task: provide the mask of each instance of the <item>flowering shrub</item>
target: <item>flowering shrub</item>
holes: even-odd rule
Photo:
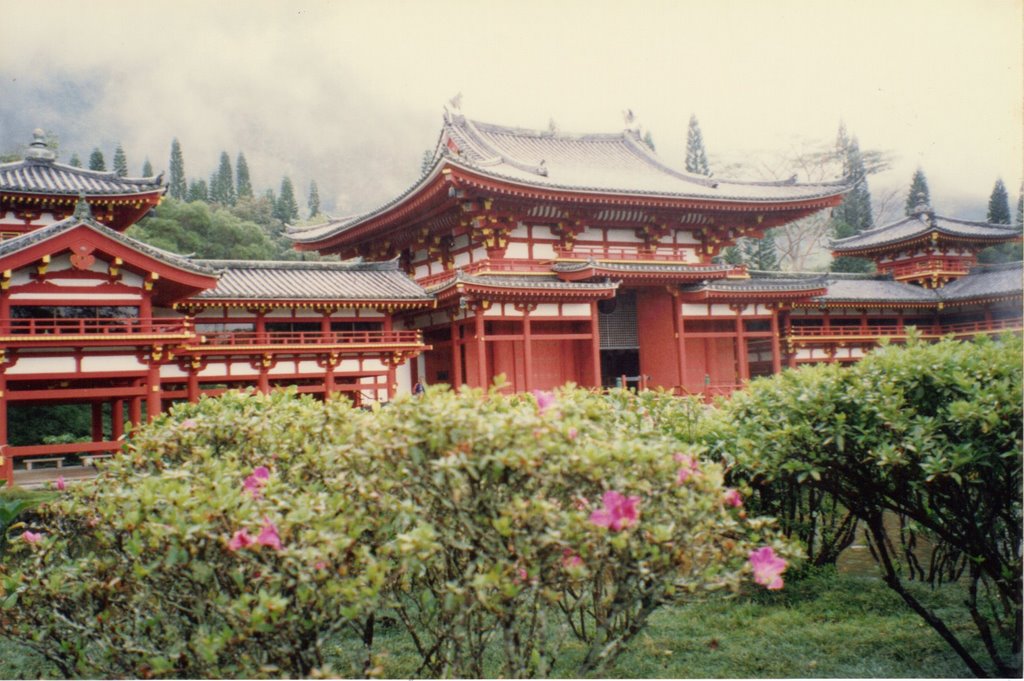
[[[22,534],[6,574],[0,574],[0,630],[26,643],[57,665],[65,677],[235,677],[306,676],[323,666],[323,640],[348,625],[359,628],[376,606],[383,575],[370,547],[359,541],[372,520],[348,501],[344,480],[331,459],[331,438],[344,439],[365,415],[340,403],[326,405],[284,394],[269,396],[230,394],[222,398],[179,407],[136,435],[126,452],[110,461],[95,484],[78,484],[41,511],[40,526]]]
[[[545,676],[565,639],[575,636],[586,645],[579,674],[613,660],[624,643],[641,631],[653,611],[663,604],[719,589],[734,589],[758,568],[748,560],[750,553],[768,540],[779,553],[792,557],[792,550],[771,538],[765,519],[747,519],[723,488],[721,467],[689,456],[680,460],[677,441],[634,419],[634,401],[622,394],[610,398],[580,390],[505,397],[496,389],[451,391],[443,387],[428,389],[424,395],[398,399],[379,413],[375,428],[360,433],[359,459],[350,462],[361,478],[376,481],[364,488],[379,495],[379,511],[393,527],[394,536],[381,549],[396,561],[390,590],[392,605],[424,659],[420,672],[432,676],[482,677],[485,649],[498,647],[501,676]]]

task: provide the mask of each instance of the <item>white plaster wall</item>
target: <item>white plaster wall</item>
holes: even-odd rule
[[[708,315],[708,306],[705,304],[683,303],[681,312],[684,317],[696,317]]]
[[[412,389],[411,370],[408,362],[396,367],[396,377],[397,389],[396,394],[410,394]]]
[[[562,305],[562,315],[567,317],[576,316],[584,316],[588,318],[591,316],[591,308],[589,303],[567,303]]]
[[[532,317],[556,317],[560,314],[557,304],[549,303],[543,303],[538,305],[536,309],[530,313]]]
[[[81,366],[82,373],[106,371],[135,371],[146,370],[147,366],[132,355],[85,355],[82,360]]]
[[[522,242],[513,242],[508,244],[505,256],[508,258],[525,259],[529,257],[529,244]]]
[[[61,373],[70,375],[76,373],[76,364],[73,357],[48,357],[44,358],[26,357],[19,357],[13,367],[8,368],[5,373],[9,376],[16,375],[40,373],[48,374]]]
[[[541,243],[534,243],[533,250],[534,258],[541,259],[552,259],[556,257],[556,253],[554,248],[551,244]]]
[[[466,252],[454,254],[453,262],[455,267],[463,267],[467,265],[471,262],[471,258],[470,253]]]

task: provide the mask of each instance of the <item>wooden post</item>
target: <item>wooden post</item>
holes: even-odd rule
[[[736,339],[735,343],[737,362],[737,367],[739,375],[739,381],[741,384],[749,380],[749,366],[747,352],[747,347],[742,314],[742,307],[738,305],[736,321]]]
[[[91,402],[91,437],[93,442],[99,442],[104,440],[103,425],[103,403],[98,401]]]
[[[592,377],[592,386],[596,388],[602,388],[600,332],[598,305],[597,301],[591,301],[591,337],[592,359],[591,367]]]
[[[200,394],[199,383],[199,369],[193,365],[191,363],[188,368],[187,385],[187,398],[190,403],[198,403]]]
[[[124,433],[124,399],[115,399],[112,404],[112,428],[111,439],[116,440],[120,439]]]
[[[452,367],[452,388],[457,389],[463,384],[462,367],[462,351],[460,341],[460,321],[453,319],[451,325],[451,348],[452,355],[451,359]]]
[[[773,306],[771,317],[771,340],[772,362],[772,374],[780,374],[782,369],[781,362],[781,348],[778,317],[779,311],[777,306]]]
[[[162,409],[162,397],[160,379],[160,366],[158,362],[151,360],[147,374],[146,387],[146,416],[148,421],[151,421],[161,413]]]
[[[678,384],[681,389],[685,389],[685,330],[684,326],[685,322],[682,316],[681,303],[677,296],[673,291],[673,323],[677,349],[677,368]]]
[[[142,398],[139,396],[133,396],[129,403],[129,420],[133,428],[138,427],[141,423],[141,406]]]
[[[8,448],[8,421],[7,406],[8,402],[6,392],[6,375],[0,370],[0,454],[3,458],[2,470],[4,479],[8,487],[13,486],[13,458],[6,456]]]
[[[523,334],[523,349],[524,373],[525,377],[524,382],[524,391],[530,391],[533,387],[533,366],[532,343],[531,337],[532,331],[532,326],[530,316],[530,308],[528,305],[523,307],[523,320],[522,324]]]
[[[486,388],[488,385],[487,349],[485,339],[485,321],[484,316],[485,310],[483,304],[481,303],[476,306],[474,321],[475,325],[475,334],[477,361],[477,379],[479,387]]]

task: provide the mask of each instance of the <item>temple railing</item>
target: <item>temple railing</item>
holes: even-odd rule
[[[288,332],[229,331],[217,332],[204,332],[200,337],[200,343],[195,347],[199,349],[206,347],[225,347],[240,348],[256,346],[345,346],[358,345],[371,346],[418,345],[422,344],[422,333],[416,330],[396,330],[390,331],[368,330],[366,331],[340,331],[334,332],[312,331]]]
[[[1024,329],[1024,321],[1020,318],[986,321],[982,320],[941,325],[893,325],[807,326],[794,326],[785,334],[792,339],[832,339],[861,338],[875,339],[884,337],[897,338],[907,337],[909,328],[915,327],[921,337],[934,338],[950,335],[966,336],[1007,331],[1019,331]]]
[[[940,272],[950,274],[968,274],[971,265],[974,260],[954,257],[931,257],[926,259],[917,260],[896,265],[880,265],[880,270],[891,274],[895,279],[910,278],[919,275],[927,275]]]
[[[155,336],[186,337],[192,333],[189,319],[145,318],[14,318],[12,319],[0,319],[0,341],[40,343],[83,338],[99,340],[121,340],[141,335],[149,337]]]
[[[556,259],[573,260],[589,260],[624,261],[628,262],[647,261],[668,262],[680,264],[688,264],[687,252],[693,249],[681,249],[677,250],[661,248],[650,251],[643,251],[638,243],[637,247],[628,248],[624,247],[589,246],[575,245],[571,248],[556,248]]]

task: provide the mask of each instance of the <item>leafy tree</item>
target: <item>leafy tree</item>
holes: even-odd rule
[[[94,148],[90,156],[89,163],[89,169],[96,171],[105,171],[106,169],[104,157],[102,151],[98,148]]]
[[[70,166],[79,168],[83,166],[77,152],[74,152],[69,160],[69,164]]]
[[[154,216],[146,218],[130,228],[127,233],[132,237],[163,249],[178,253],[194,253],[199,258],[269,260],[278,258],[278,248],[260,225],[239,218],[223,207],[209,205],[201,201],[189,203],[167,200],[157,207]]]
[[[236,194],[238,199],[253,197],[253,190],[251,182],[249,168],[245,157],[243,153],[239,152],[236,162]]]
[[[189,187],[186,200],[189,202],[199,201],[204,202],[209,202],[209,193],[208,186],[205,180],[201,179],[191,181]]]
[[[171,152],[169,166],[169,182],[168,195],[172,198],[182,201],[186,200],[188,193],[188,187],[185,172],[182,150],[178,140],[175,137],[172,142]]]
[[[886,584],[948,643],[976,676],[1021,677],[1022,608],[1021,507],[1022,464],[1022,340],[1009,335],[997,341],[982,337],[972,343],[948,339],[929,345],[911,338],[906,346],[884,345],[853,366],[818,365],[753,382],[748,390],[734,395],[721,417],[734,428],[722,443],[737,467],[766,484],[799,485],[831,495],[863,523]],[[966,649],[962,636],[904,585],[907,579],[920,579],[935,585],[948,581],[962,581],[966,594],[964,604],[983,644],[981,653]],[[912,551],[921,538],[932,543],[929,553]],[[882,521],[887,514],[899,520],[897,530],[889,530]]]
[[[128,165],[126,155],[122,147],[119,143],[115,150],[113,161],[113,168],[118,177],[126,177],[128,174]]]
[[[311,181],[309,195],[307,205],[309,212],[309,217],[312,218],[320,214],[320,202],[317,183],[315,181]]]
[[[1011,216],[1008,193],[1001,178],[996,181],[989,199],[987,217],[988,223],[1001,224],[1011,224]]]
[[[686,171],[701,175],[710,176],[711,174],[703,139],[696,115],[691,115],[687,136]]]
[[[925,175],[922,169],[918,168],[914,173],[905,204],[905,216],[911,216],[922,206],[931,206],[929,189]]]
[[[295,197],[293,185],[289,177],[285,176],[282,180],[279,194],[276,204],[276,210],[274,216],[285,223],[291,223],[298,219],[299,215],[297,202]]]
[[[142,167],[142,177],[153,177],[154,175],[153,167],[151,163],[148,158],[146,158]]]
[[[226,206],[234,205],[236,198],[233,175],[230,160],[227,152],[222,152],[220,158],[218,170],[211,177],[209,190],[210,192],[210,201],[216,203]]]

